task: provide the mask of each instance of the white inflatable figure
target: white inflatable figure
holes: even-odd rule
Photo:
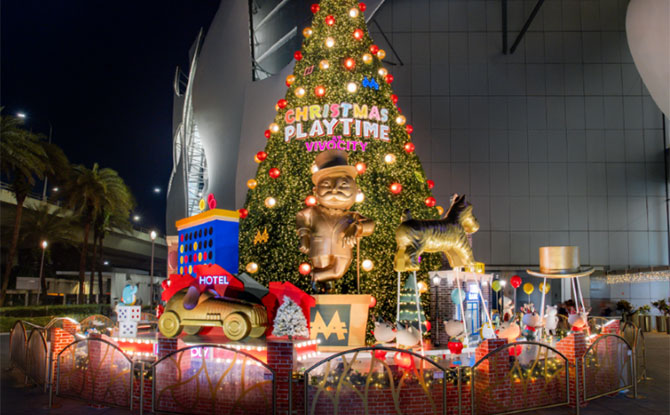
[[[557,327],[559,319],[557,312],[557,306],[546,306],[546,310],[544,318],[544,326],[548,333],[555,337],[556,334]]]
[[[503,296],[500,300],[503,309],[501,321],[506,322],[512,320],[514,317],[514,303],[512,299],[508,297]]]
[[[523,335],[530,341],[536,340],[535,339],[537,329],[541,327],[543,322],[542,317],[536,312],[532,308],[532,303],[530,307],[526,308],[525,313],[522,318],[522,321],[525,327],[523,331]]]
[[[494,327],[491,323],[487,322],[485,322],[481,327],[479,332],[482,340],[490,339],[494,339],[497,337],[495,331]]]
[[[420,342],[420,332],[411,325],[405,326],[398,322],[397,327],[396,336],[396,340],[400,346],[407,348],[411,348]]]
[[[500,328],[497,333],[498,338],[504,338],[508,340],[508,343],[512,343],[516,341],[516,339],[520,336],[521,332],[519,325],[512,321],[508,321],[503,323],[502,323]]]
[[[538,355],[537,350],[538,346],[530,345],[523,345],[521,353],[519,354],[517,358],[520,364],[524,366],[529,365],[532,361],[536,359]]]
[[[382,343],[390,343],[395,339],[396,335],[395,331],[391,323],[388,322],[381,319],[377,319],[374,323],[374,330],[373,334],[377,342]]]
[[[444,321],[444,328],[446,332],[450,339],[457,339],[462,340],[465,335],[463,321],[455,320],[451,320],[447,321]]]
[[[568,322],[570,325],[573,331],[579,331],[583,329],[587,326],[588,322],[588,312],[580,312],[578,313],[571,313],[568,318]]]

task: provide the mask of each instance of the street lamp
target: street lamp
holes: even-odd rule
[[[439,334],[440,317],[439,302],[439,293],[440,277],[436,275],[433,278],[433,282],[435,286],[435,298],[436,310],[435,339],[435,345],[438,346],[440,345]]]
[[[152,230],[150,234],[151,240],[152,241],[151,246],[151,267],[150,269],[151,287],[150,291],[151,295],[151,301],[150,299],[151,308],[153,311],[154,299],[154,256],[155,240],[157,236],[157,232],[153,230]]]
[[[153,191],[157,194],[161,192],[161,188],[159,187],[154,187]]]
[[[17,112],[16,115],[17,118],[22,119],[26,119],[27,117],[26,113],[22,112]]]
[[[139,215],[134,215],[133,217],[133,221],[135,222],[139,222],[141,218]]]
[[[46,249],[49,243],[45,240],[41,242],[42,251],[40,267],[39,276],[40,282],[39,297],[43,297],[42,296],[46,291],[46,283],[44,279],[43,278],[43,269],[45,254]]]

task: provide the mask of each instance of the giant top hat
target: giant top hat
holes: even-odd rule
[[[579,258],[579,247],[575,246],[550,246],[539,248],[539,258],[540,266],[539,271],[527,270],[528,274],[538,277],[551,278],[571,278],[587,276],[594,272],[594,268],[588,268],[584,269],[580,267]]]
[[[316,185],[323,176],[328,175],[335,175],[339,174],[354,177],[357,175],[357,171],[355,167],[348,164],[348,156],[346,152],[339,150],[327,150],[317,155],[315,161],[318,171],[312,174],[312,182]]]

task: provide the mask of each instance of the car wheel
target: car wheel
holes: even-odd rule
[[[159,330],[164,336],[169,337],[175,337],[181,333],[183,327],[180,325],[180,321],[178,316],[175,312],[171,311],[165,311],[161,316],[158,323]]]
[[[224,333],[229,340],[237,341],[242,339],[248,336],[251,330],[251,325],[248,317],[240,313],[230,313],[224,320],[223,325],[223,329]]]
[[[262,336],[266,331],[267,327],[263,326],[259,326],[253,328],[250,333],[249,336],[253,338],[258,338]]]
[[[184,326],[183,329],[184,332],[189,335],[196,335],[201,331],[202,327],[200,326]]]

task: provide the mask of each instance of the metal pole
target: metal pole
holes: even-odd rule
[[[418,325],[420,336],[420,341],[422,356],[424,355],[424,351],[423,332],[421,314],[420,302],[419,291],[416,276],[416,271],[413,271],[413,278],[415,293],[416,308],[417,310]]]
[[[40,285],[38,293],[38,304],[39,302],[41,297],[43,293],[42,290],[42,286],[43,268],[45,255],[46,247],[43,246],[42,251],[39,275]]]
[[[150,289],[151,295],[150,303],[152,312],[153,314],[154,302],[154,257],[155,245],[155,241],[156,240],[152,239],[151,250],[151,272],[150,270],[151,285]]]
[[[360,294],[360,238],[357,237],[356,245],[357,249],[357,258],[356,256],[357,262],[356,260],[357,266],[357,293]]]
[[[439,338],[440,315],[439,312],[439,288],[441,281],[439,278],[439,282],[435,285],[436,313],[436,317],[435,332],[434,330],[435,336],[435,345],[438,346],[440,345]]]

